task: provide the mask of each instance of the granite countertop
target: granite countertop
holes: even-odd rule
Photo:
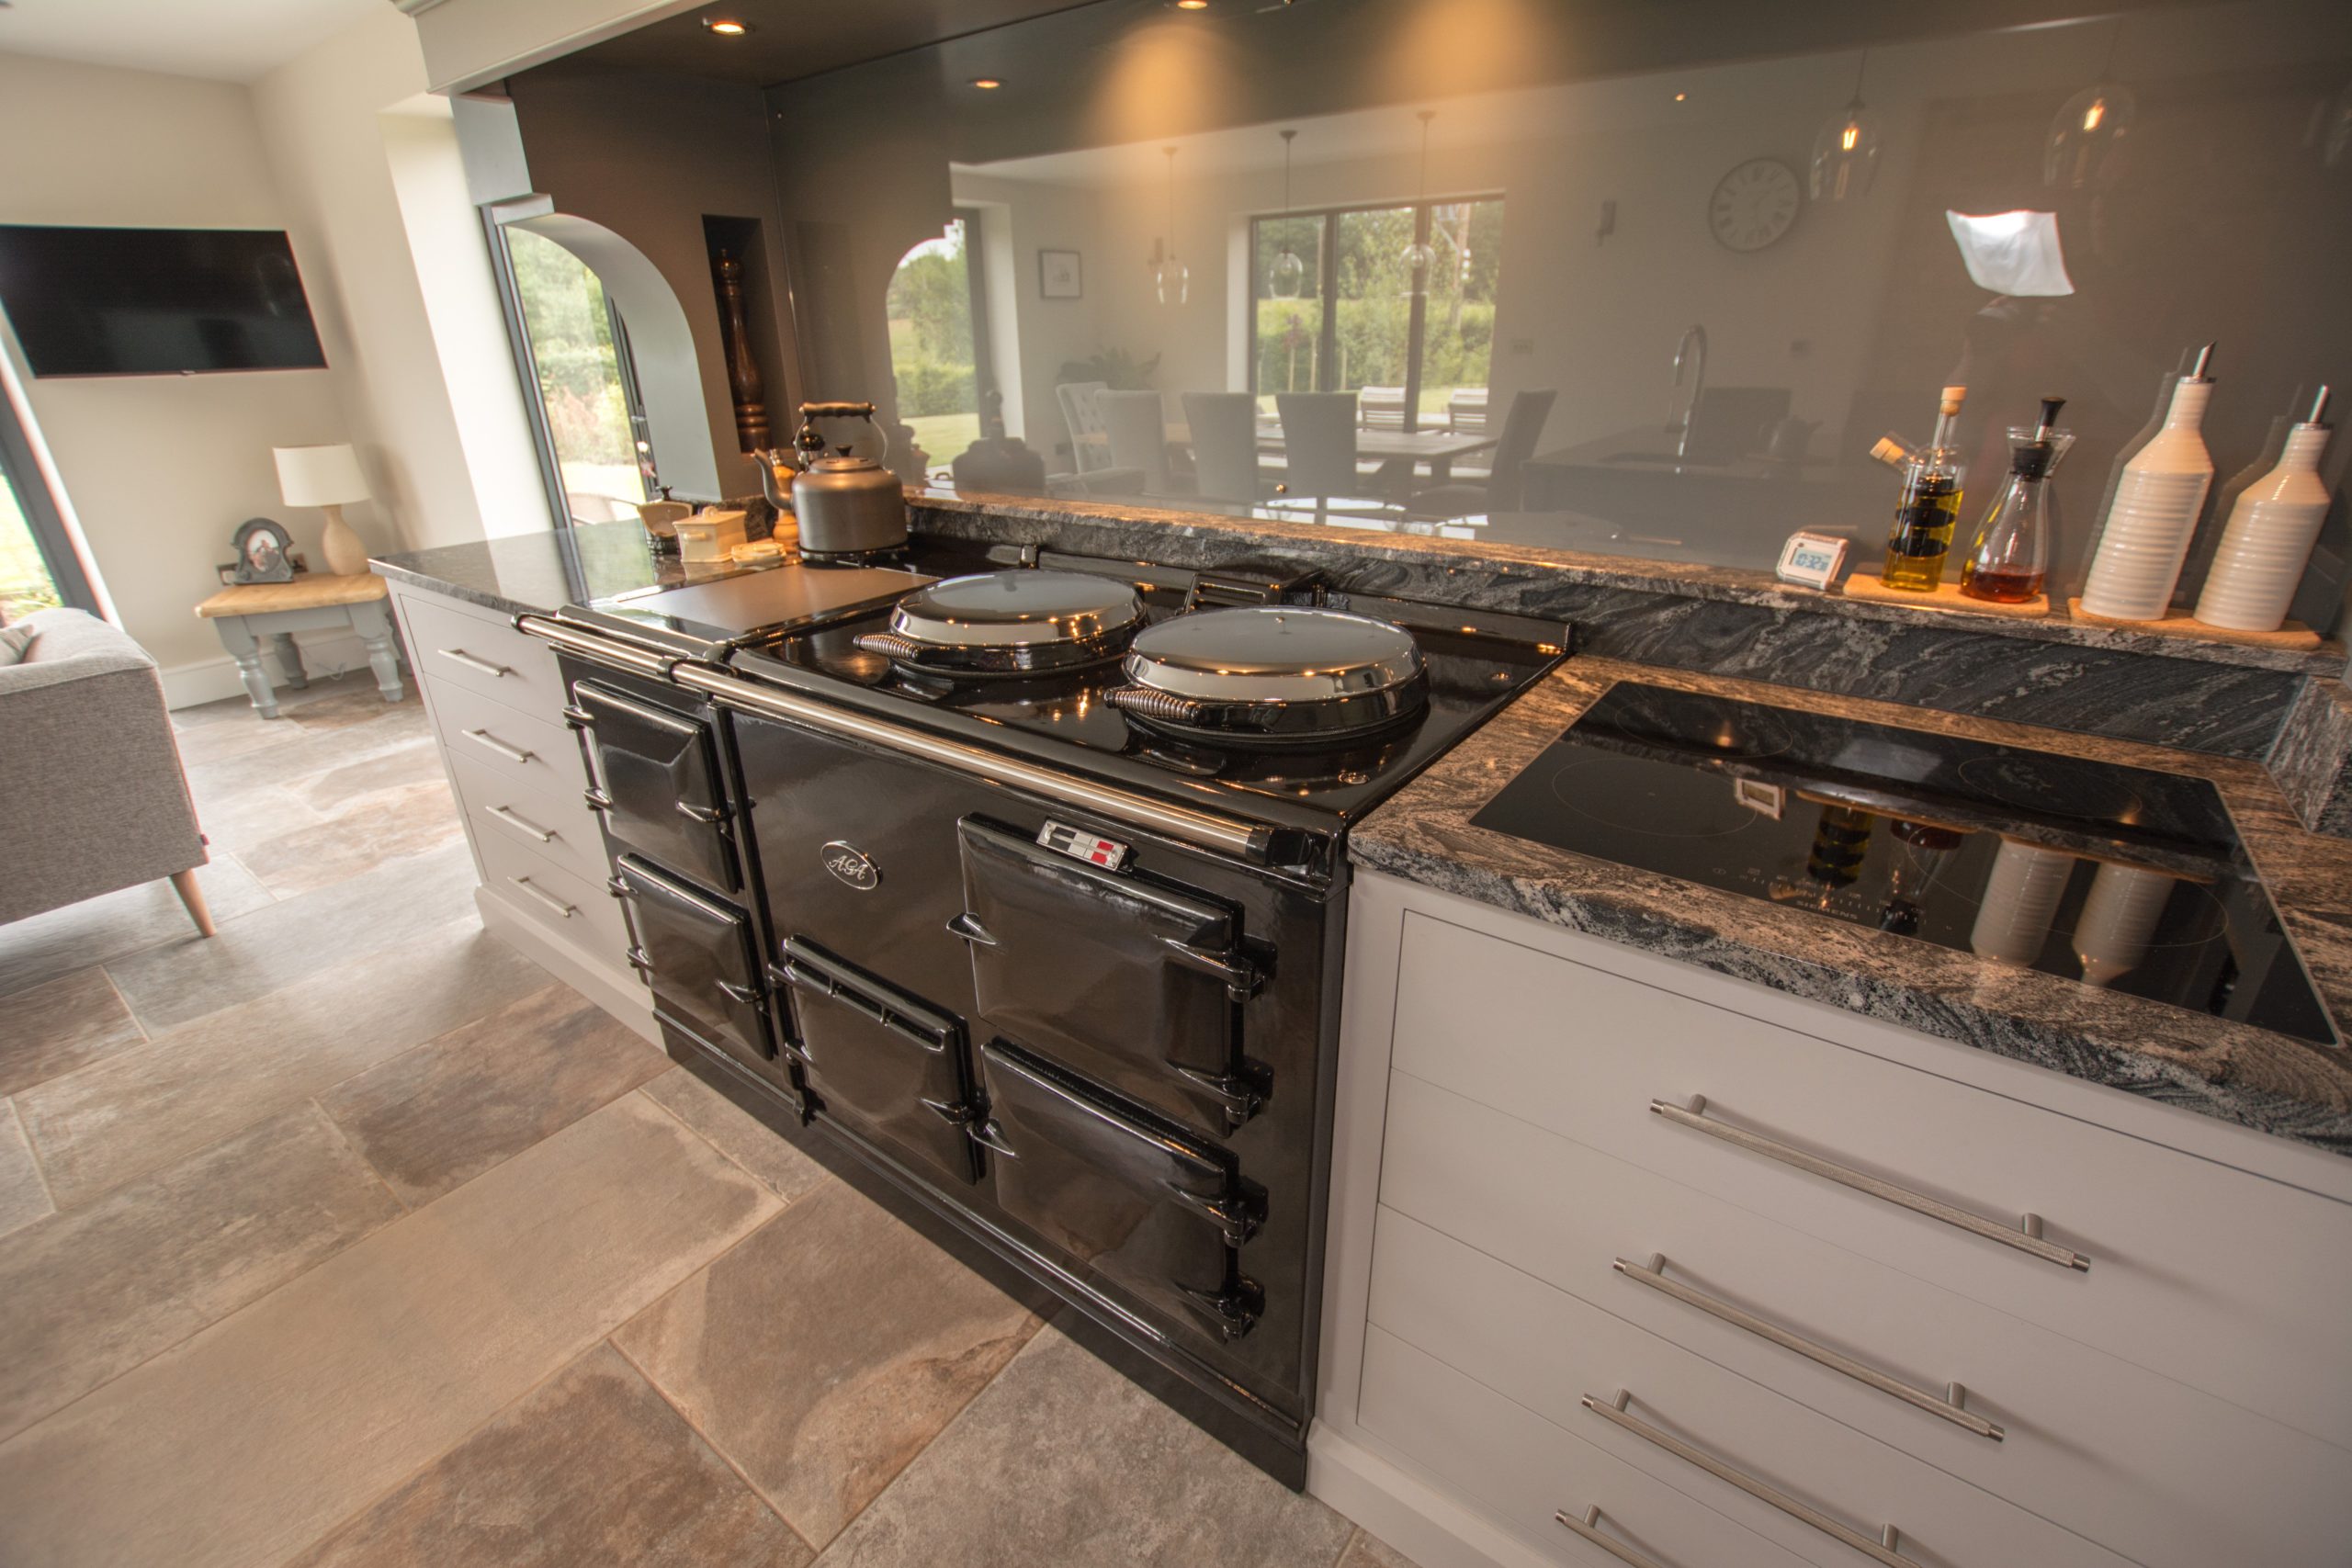
[[[1469,819],[1614,682],[1624,679],[2205,777],[2216,784],[2332,1019],[2352,1019],[2352,842],[2307,833],[2260,764],[1591,657],[1570,660],[1357,826],[1350,837],[1353,861],[1378,871],[1868,1016],[2352,1156],[2352,1054],[1922,942],[1863,928],[1473,827]]]
[[[761,569],[727,562],[682,562],[676,556],[656,556],[646,529],[637,522],[592,525],[377,556],[369,563],[379,575],[510,614],[551,614],[560,606],[638,590],[703,582]]]

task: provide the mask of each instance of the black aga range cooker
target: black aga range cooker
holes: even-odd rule
[[[671,1052],[748,1103],[822,1130],[810,1147],[949,1239],[1021,1270],[1107,1331],[1088,1336],[1141,1382],[1274,1475],[1300,1486],[1313,1398],[1350,826],[1563,656],[1565,627],[1396,600],[1333,594],[1288,568],[1205,573],[1019,549],[921,546],[876,565],[801,565],[517,619],[559,649],[635,947]]]

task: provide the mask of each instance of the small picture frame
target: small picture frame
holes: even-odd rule
[[[1077,299],[1082,298],[1082,259],[1080,251],[1042,249],[1038,253],[1041,298],[1051,299]]]
[[[255,516],[240,525],[232,536],[236,555],[234,581],[237,584],[288,582],[294,577],[294,561],[289,533],[273,520]]]

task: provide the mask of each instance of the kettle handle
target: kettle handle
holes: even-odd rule
[[[813,421],[821,418],[862,418],[874,424],[883,443],[883,460],[886,464],[889,448],[889,434],[876,418],[877,405],[870,401],[820,401],[802,403],[799,407],[801,428],[796,438],[796,446],[803,452],[820,455],[825,444],[813,429]]]

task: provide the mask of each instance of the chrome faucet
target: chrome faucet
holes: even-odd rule
[[[1678,392],[1684,387],[1686,369],[1690,375],[1688,399],[1670,398],[1667,433],[1677,437],[1676,455],[1678,458],[1687,456],[1688,445],[1704,380],[1708,342],[1704,325],[1693,324],[1679,337],[1674,357],[1671,389]]]

